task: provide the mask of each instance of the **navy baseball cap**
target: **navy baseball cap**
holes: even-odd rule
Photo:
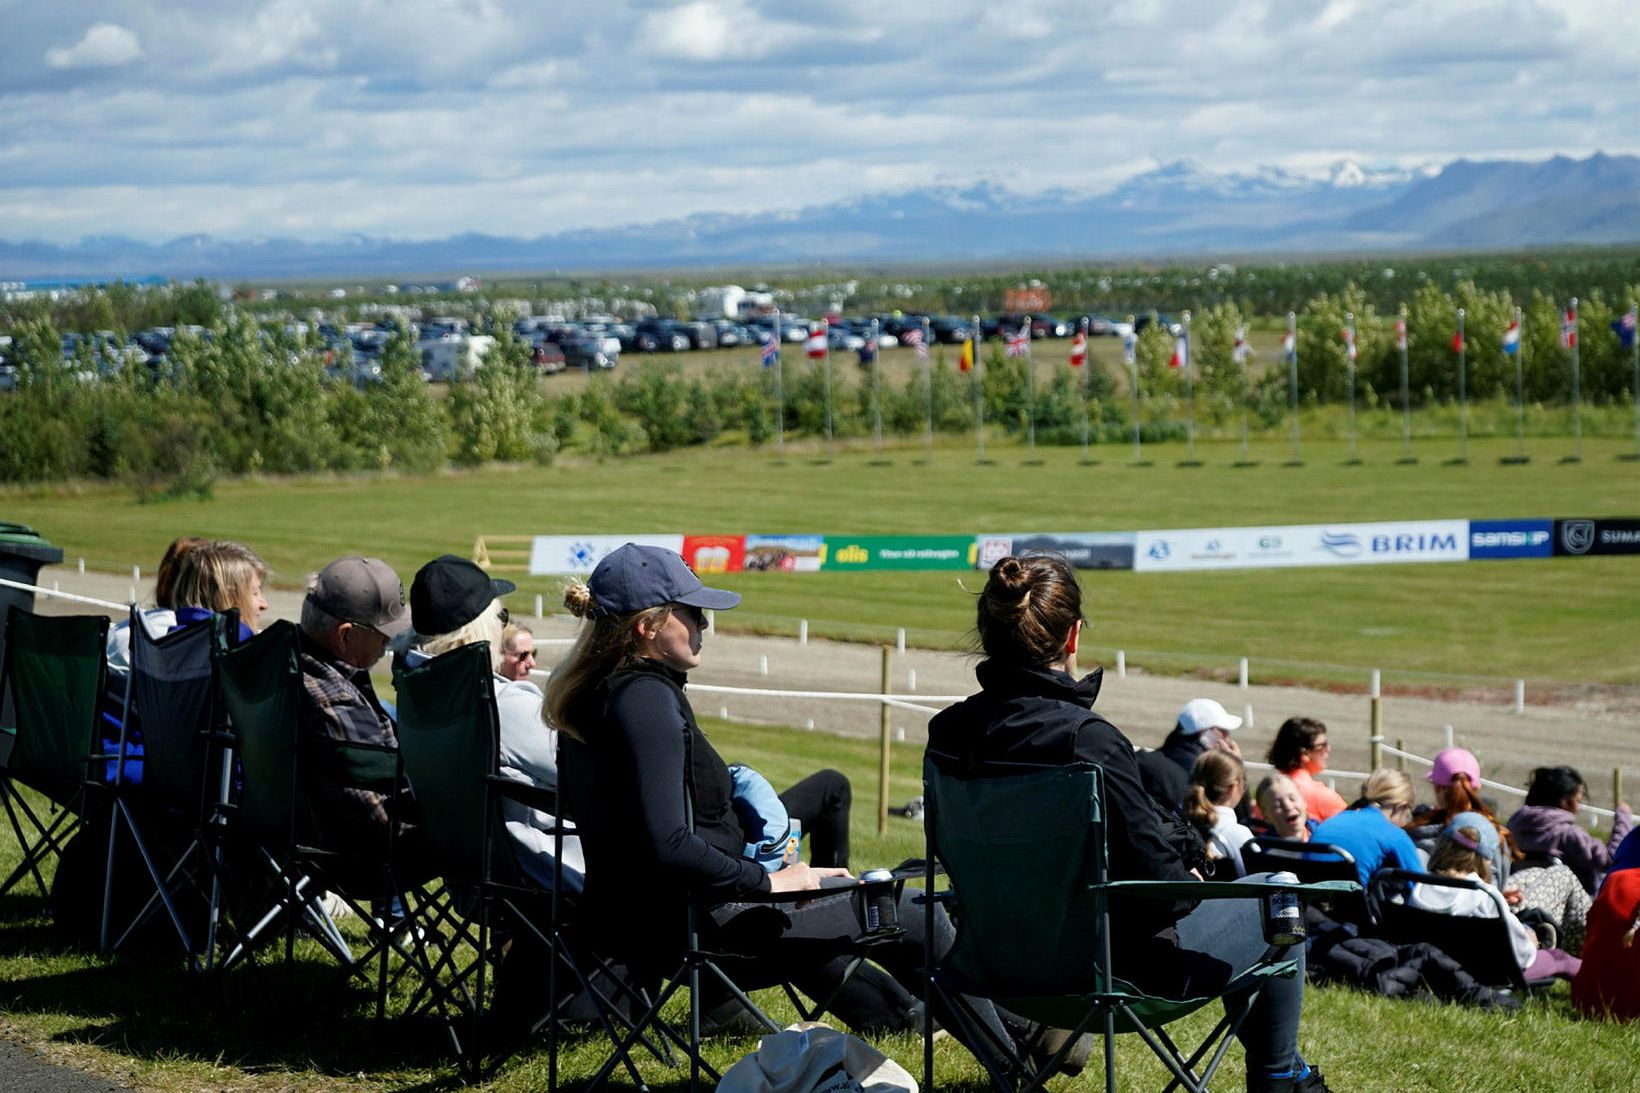
[[[409,597],[413,627],[418,634],[429,636],[451,633],[474,619],[497,598],[515,591],[516,585],[507,579],[493,578],[475,563],[461,557],[447,554],[424,565],[413,579]]]
[[[599,612],[606,615],[625,615],[671,603],[679,603],[703,609],[726,610],[737,606],[741,599],[739,593],[706,587],[677,553],[660,547],[627,543],[603,557],[593,571],[587,585]]]

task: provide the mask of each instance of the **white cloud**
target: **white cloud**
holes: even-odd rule
[[[117,67],[128,64],[142,56],[143,50],[137,35],[127,28],[111,23],[96,23],[89,27],[80,41],[70,47],[54,47],[47,50],[45,55],[47,64],[52,68],[65,69]]]
[[[643,19],[638,30],[638,42],[643,52],[698,62],[726,60],[738,56],[763,55],[772,45],[769,28],[761,26],[755,12],[741,0],[694,0],[683,5],[653,12]]]

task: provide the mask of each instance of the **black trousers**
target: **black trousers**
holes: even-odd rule
[[[790,818],[800,822],[803,833],[808,837],[810,864],[816,867],[847,867],[849,863],[849,819],[853,792],[848,778],[836,769],[825,769],[808,776],[779,795]]]

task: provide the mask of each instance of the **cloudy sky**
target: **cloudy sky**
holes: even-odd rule
[[[525,236],[720,211],[795,207],[870,192],[990,178],[1016,190],[1098,190],[1163,161],[1187,158],[1218,172],[1277,165],[1308,172],[1347,156],[1371,166],[1640,150],[1640,4],[1630,0],[952,0],[803,0],[799,2],[615,0],[229,0],[0,0],[0,238],[70,241],[85,235],[122,234],[153,241],[184,235],[326,237],[349,232],[421,239],[471,231]]]

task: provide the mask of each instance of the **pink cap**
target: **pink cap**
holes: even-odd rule
[[[1429,782],[1444,786],[1453,784],[1455,774],[1462,774],[1467,777],[1472,787],[1479,788],[1481,779],[1478,762],[1473,754],[1462,748],[1453,747],[1440,750],[1434,759],[1432,768],[1426,777]]]

